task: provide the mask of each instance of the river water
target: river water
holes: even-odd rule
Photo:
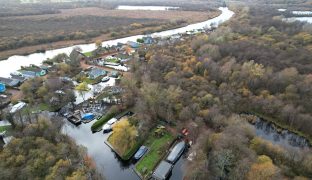
[[[115,153],[104,143],[109,135],[100,132],[96,133],[91,133],[91,127],[92,123],[82,124],[77,127],[67,121],[63,127],[63,132],[75,140],[77,144],[86,147],[88,155],[92,157],[94,160],[98,170],[107,180],[135,180],[139,179],[132,169],[134,165],[130,162],[126,163],[119,160]],[[25,56],[12,56],[6,60],[0,61],[0,77],[9,77],[11,72],[19,70],[21,66],[27,66],[31,64],[39,65],[48,58],[52,58],[56,55],[62,53],[69,54],[75,47],[79,46],[84,53],[95,49],[95,44],[83,44],[59,49],[51,50],[41,53],[35,53]],[[180,33],[185,33],[188,31],[210,27],[211,25],[216,26],[229,19],[235,14],[227,8],[218,8],[223,12],[218,17],[199,23],[193,24],[180,28],[154,33],[150,36],[155,37],[165,37]],[[180,158],[178,162],[175,165],[170,180],[179,180],[183,179],[183,169],[185,158]],[[136,41],[136,39],[144,37],[141,35],[137,35],[124,38],[107,41],[103,41],[103,46],[110,46],[115,45],[119,42],[124,44],[128,41]],[[78,98],[76,103],[80,103],[82,100],[76,92]]]
[[[48,58],[52,58],[58,54],[63,53],[69,54],[76,47],[80,47],[84,53],[85,52],[91,51],[96,48],[94,43],[90,44],[85,44],[77,45],[59,49],[49,50],[43,53],[35,53],[28,55],[24,56],[16,55],[12,56],[7,59],[0,61],[0,77],[9,77],[11,72],[14,72],[20,69],[21,66],[27,66],[31,64],[39,65]],[[219,10],[221,10],[222,14],[212,19],[199,23],[192,24],[181,28],[154,33],[150,36],[155,37],[164,37],[180,33],[185,33],[188,31],[210,27],[212,24],[216,26],[225,21],[231,18],[235,14],[227,8],[220,7]],[[135,35],[137,36],[132,36],[113,40],[105,41],[101,44],[104,46],[108,46],[117,45],[118,42],[123,43],[130,41],[135,41],[139,38],[143,38],[143,35]]]
[[[279,145],[285,148],[296,150],[301,150],[310,148],[309,142],[304,138],[296,134],[284,129],[278,129],[276,126],[269,122],[259,118],[258,117],[254,124],[256,135],[277,145]]]

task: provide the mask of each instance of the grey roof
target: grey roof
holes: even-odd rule
[[[24,77],[17,75],[11,75],[12,79],[14,79],[18,80],[22,82],[25,81],[25,77]]]
[[[167,158],[167,160],[174,163],[181,154],[185,147],[186,143],[183,141],[182,141],[177,144],[175,146],[170,153]]]
[[[17,86],[20,82],[20,81],[16,79],[6,78],[0,77],[0,82],[8,86],[12,87]]]
[[[36,77],[36,73],[32,71],[19,71],[21,72],[23,76],[28,77]]]
[[[168,176],[170,173],[172,169],[173,165],[165,161],[161,161],[161,162],[157,167],[154,172],[152,176],[153,176],[153,178],[160,180],[165,180]]]
[[[128,41],[127,44],[133,48],[137,48],[141,45],[139,43],[131,41]]]
[[[93,68],[89,73],[90,76],[97,77],[107,74],[106,71],[98,68]]]

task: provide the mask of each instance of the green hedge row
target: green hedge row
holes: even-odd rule
[[[103,125],[109,120],[114,117],[117,113],[118,112],[108,112],[107,114],[102,117],[91,126],[91,130],[94,132],[100,131]]]

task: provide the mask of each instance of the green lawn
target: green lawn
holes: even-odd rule
[[[108,58],[106,59],[105,60],[105,61],[113,63],[119,63],[121,61],[116,58]]]
[[[11,125],[8,125],[4,126],[0,126],[0,133],[4,132],[4,131],[8,132],[12,129]]]
[[[92,51],[83,53],[85,56],[90,57],[92,56]]]
[[[149,151],[137,164],[135,168],[144,177],[153,171],[158,162],[162,159],[169,147],[168,147],[175,138],[173,135],[167,132],[165,135],[160,138],[155,137],[153,131],[152,132],[149,136],[145,144],[149,149]],[[142,170],[146,169],[146,171],[145,172]]]

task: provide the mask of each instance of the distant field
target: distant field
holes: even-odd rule
[[[62,9],[60,13],[56,14],[36,15],[22,16],[6,18],[7,20],[12,19],[12,20],[17,19],[21,19],[28,20],[30,19],[35,20],[39,20],[53,18],[60,18],[78,16],[89,16],[112,17],[119,17],[135,19],[143,19],[141,18],[150,19],[158,19],[173,20],[182,19],[190,21],[199,21],[207,19],[211,14],[211,10],[210,12],[196,11],[174,11],[176,10],[170,11],[149,11],[117,10],[110,10],[101,8],[93,7],[87,8],[66,9]]]
[[[94,42],[96,39],[105,40],[143,33],[143,34],[183,26],[187,24],[206,20],[216,16],[221,12],[216,10],[207,12],[205,11],[139,11],[117,10],[112,10],[93,7],[86,8],[66,9],[61,9],[58,14],[29,15],[5,17],[0,17],[0,59],[3,59],[11,55],[29,53],[39,50],[43,50],[81,43],[85,43]]]

